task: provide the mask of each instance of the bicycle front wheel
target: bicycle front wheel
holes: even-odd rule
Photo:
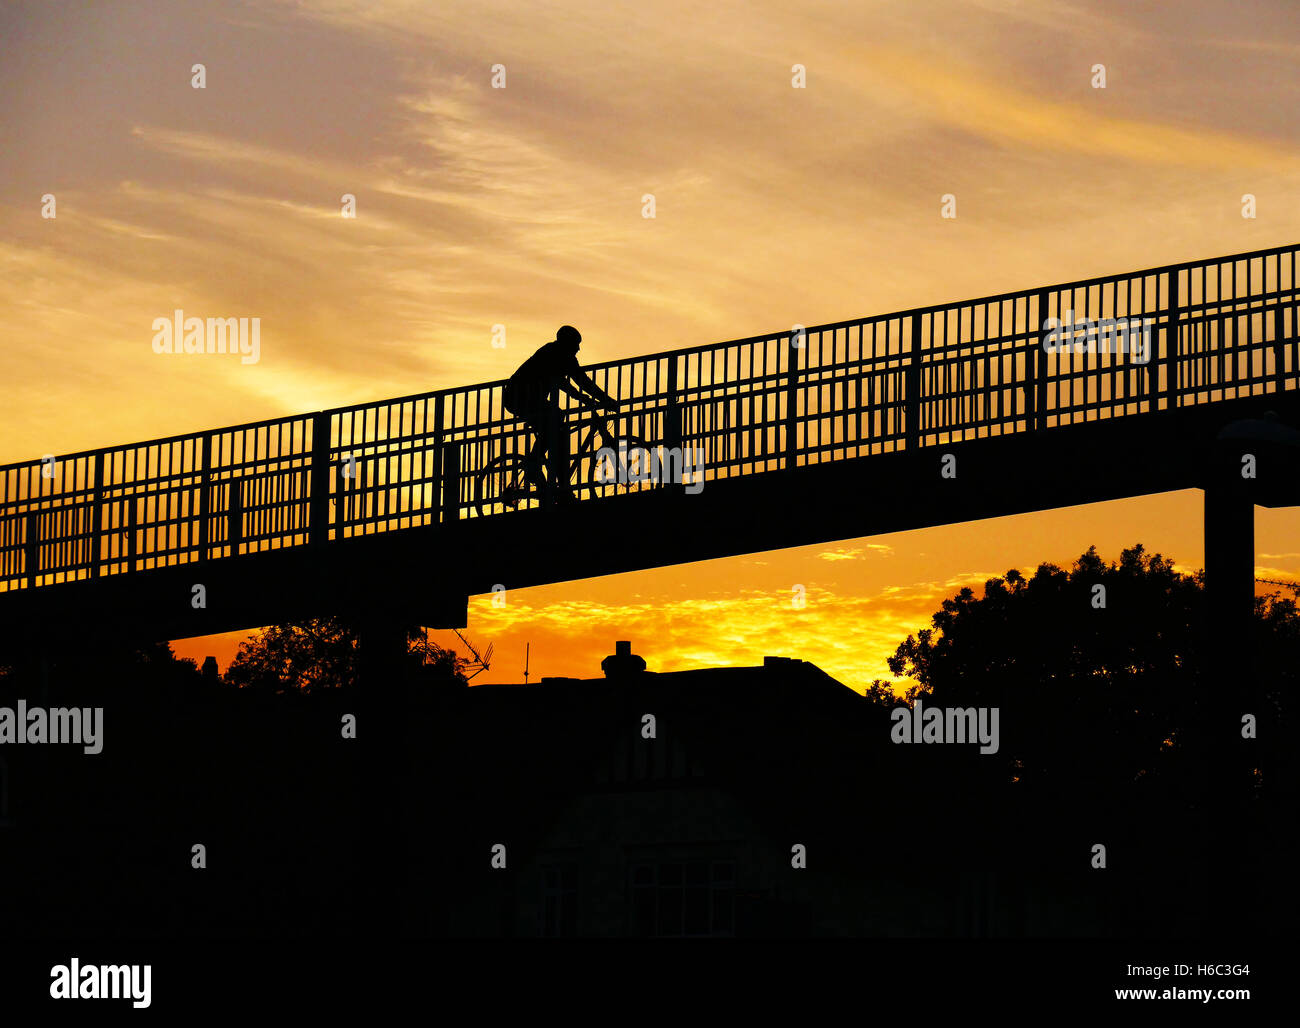
[[[635,487],[640,483],[650,484],[655,475],[662,475],[663,471],[659,466],[658,455],[652,455],[650,444],[636,436],[622,436],[619,441],[626,444],[624,448],[613,453],[613,460],[608,456],[602,456],[604,449],[597,451],[589,464],[588,479],[588,490],[595,495],[607,495],[621,488]],[[571,479],[572,485],[577,489],[584,485],[580,480],[581,469],[575,466]]]

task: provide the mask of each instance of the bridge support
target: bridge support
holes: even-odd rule
[[[409,787],[409,695],[406,624],[382,607],[357,619],[359,672],[357,736],[362,813],[358,826],[359,919],[361,930],[381,939],[394,939],[402,933],[403,888],[410,859],[407,828],[413,817],[413,791]]]
[[[1249,654],[1249,638],[1254,596],[1254,498],[1229,484],[1212,484],[1205,488],[1204,507],[1205,582],[1213,660],[1212,671],[1222,685],[1229,685],[1236,665],[1232,654]]]
[[[1249,676],[1250,631],[1254,588],[1254,505],[1252,499],[1218,473],[1214,460],[1204,491],[1205,605],[1202,638],[1205,642],[1204,679],[1195,698],[1197,708],[1188,752],[1198,772],[1193,776],[1199,795],[1193,805],[1200,827],[1200,888],[1204,896],[1202,934],[1220,940],[1229,926],[1229,900],[1225,893],[1237,876],[1234,844],[1240,839],[1240,811],[1234,811],[1231,760],[1235,705],[1228,698],[1238,696]]]
[[[1197,697],[1199,709],[1192,753],[1199,764],[1200,815],[1204,829],[1201,859],[1205,862],[1206,934],[1217,939],[1232,931],[1232,899],[1228,894],[1233,882],[1239,881],[1238,857],[1243,840],[1244,815],[1239,730],[1241,701],[1253,690],[1254,500],[1224,453],[1215,452],[1204,492],[1205,604],[1206,677]]]
[[[1210,780],[1211,794],[1226,802],[1243,796],[1244,773],[1240,733],[1240,709],[1256,691],[1254,657],[1254,497],[1234,482],[1211,482],[1205,488],[1204,521],[1206,606],[1207,682],[1202,692],[1201,731],[1205,752],[1205,771]]]
[[[1198,739],[1192,753],[1201,765],[1207,897],[1208,928],[1217,938],[1237,933],[1245,907],[1261,898],[1241,895],[1250,885],[1239,855],[1250,846],[1252,769],[1258,767],[1255,742],[1242,738],[1242,714],[1265,718],[1260,702],[1266,690],[1259,677],[1265,668],[1256,664],[1255,649],[1259,642],[1254,621],[1254,509],[1257,504],[1272,507],[1300,504],[1300,434],[1269,413],[1264,418],[1235,421],[1222,430],[1212,447],[1204,480],[1205,501],[1206,675],[1199,699]]]

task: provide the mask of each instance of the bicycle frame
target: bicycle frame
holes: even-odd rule
[[[628,452],[644,450],[649,451],[649,445],[639,438],[630,435],[618,436],[607,418],[589,409],[582,412],[586,417],[569,421],[561,419],[559,437],[562,445],[567,443],[575,429],[579,435],[575,449],[567,454],[567,466],[561,472],[561,487],[572,495],[573,489],[594,491],[612,483],[599,476],[581,476],[581,465],[597,455],[597,436],[601,437],[602,449],[607,448],[616,453],[615,464],[620,466],[625,454],[619,443],[626,439]],[[479,475],[476,495],[481,515],[486,515],[494,503],[503,498],[510,508],[529,497],[546,503],[551,488],[549,475],[541,485],[527,478],[524,454],[516,452],[502,455],[486,467]],[[554,464],[548,462],[544,467],[554,471]],[[623,481],[621,466],[616,479]]]
[[[569,456],[567,472],[567,481],[573,483],[578,478],[578,487],[582,488],[584,484],[581,480],[580,471],[583,462],[595,456],[601,448],[606,447],[619,454],[618,443],[620,438],[633,438],[629,436],[620,436],[615,430],[617,420],[612,427],[610,419],[594,411],[583,411],[587,416],[576,425],[579,436],[577,446]],[[534,495],[541,495],[543,491],[532,488],[529,492]],[[595,441],[599,435],[604,446],[598,448]],[[561,438],[563,438],[567,429],[561,421]],[[638,439],[632,439],[639,446],[646,445]],[[621,420],[625,415],[619,414],[614,417]]]
[[[592,413],[585,436],[580,437],[578,448],[574,452],[570,467],[570,475],[575,470],[583,457],[595,451],[593,440],[599,434],[603,436],[607,444],[616,450],[618,436],[610,431],[610,426],[608,420],[598,414]]]

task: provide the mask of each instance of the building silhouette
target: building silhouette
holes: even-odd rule
[[[26,888],[0,892],[0,914],[17,937],[356,938],[370,930],[404,938],[811,938],[1188,936],[1196,933],[1194,819],[1163,797],[1100,801],[1089,809],[1045,791],[1026,795],[972,745],[900,746],[890,741],[890,708],[865,698],[805,661],[769,656],[756,666],[657,672],[620,642],[597,678],[545,678],[533,684],[435,685],[416,674],[386,693],[360,688],[271,695],[215,683],[192,669],[193,680],[76,677],[51,681],[48,703],[103,703],[106,745],[98,757],[60,747],[6,746],[0,797],[0,860]],[[1102,873],[1089,868],[1088,849],[1098,837],[1110,844],[1114,865]],[[342,736],[340,720],[359,710],[357,738]],[[193,866],[193,845],[204,845],[206,867]],[[7,681],[2,702],[23,686]]]
[[[1049,842],[1027,855],[1005,811],[974,811],[961,779],[979,759],[972,747],[932,747],[924,754],[890,744],[887,713],[806,661],[768,656],[760,666],[655,673],[621,641],[598,679],[546,678],[533,685],[486,685],[466,690],[456,723],[459,746],[425,781],[451,780],[453,767],[474,768],[473,781],[436,791],[436,819],[420,818],[419,852],[435,852],[447,836],[458,841],[444,880],[455,886],[439,896],[437,883],[416,906],[430,915],[410,927],[418,934],[478,937],[772,937],[1102,935],[1114,900],[1082,873],[1057,874]],[[506,846],[506,867],[490,867],[489,852],[494,845]],[[807,866],[793,866],[800,846]]]

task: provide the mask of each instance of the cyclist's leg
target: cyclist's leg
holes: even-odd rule
[[[545,478],[543,470],[544,464],[544,458],[538,441],[524,458],[523,473],[526,483],[534,488],[540,490],[545,488]]]
[[[549,491],[552,475],[558,475],[559,499],[573,499],[568,483],[567,469],[556,469],[551,467],[557,438],[556,433],[565,431],[559,407],[543,402],[537,406],[528,408],[520,417],[534,435],[534,441],[524,458],[525,476],[539,491]]]
[[[543,472],[545,456],[549,448],[549,439],[547,431],[547,416],[544,410],[529,409],[520,416],[534,438],[524,458],[525,478],[538,489],[545,488],[545,480]]]
[[[547,486],[552,499],[563,501],[574,499],[571,489],[568,447],[560,445],[568,429],[564,421],[562,412],[558,404],[548,402],[540,420],[542,448],[546,456]]]

